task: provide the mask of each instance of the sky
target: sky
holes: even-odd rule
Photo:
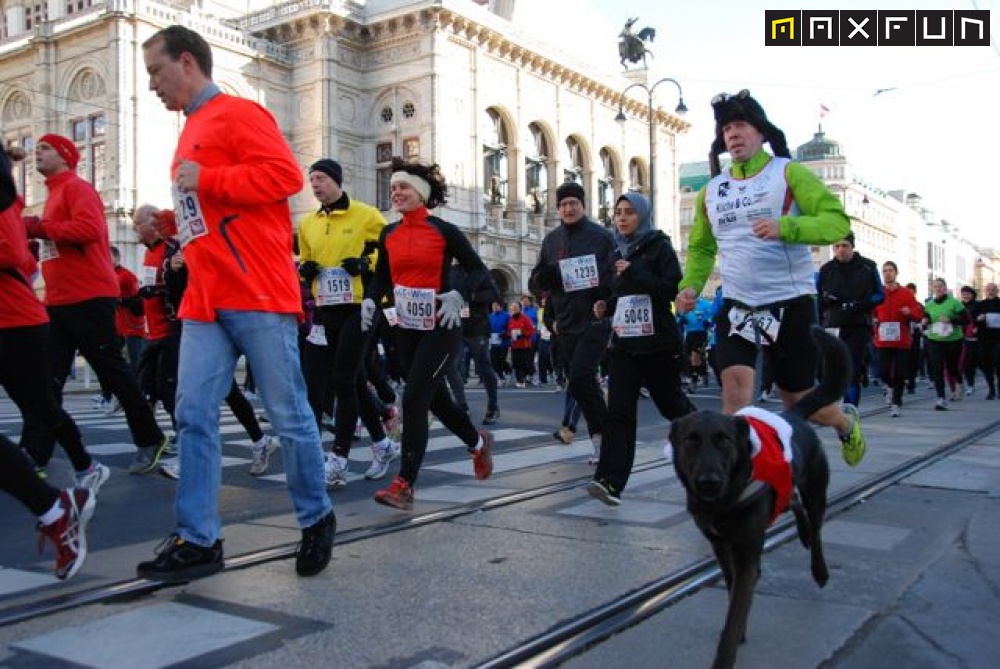
[[[602,74],[621,74],[617,50],[618,34],[628,18],[639,17],[633,29],[649,26],[657,30],[649,62],[651,81],[667,75],[680,81],[689,111],[684,118],[694,126],[678,140],[678,156],[682,162],[705,160],[715,131],[709,100],[718,92],[735,93],[745,88],[761,103],[771,121],[784,131],[791,150],[812,138],[820,122],[828,139],[836,140],[859,176],[878,189],[916,192],[936,215],[959,227],[965,237],[982,245],[1000,247],[1000,223],[988,195],[1000,186],[994,165],[1000,145],[1000,0],[848,0],[762,2],[758,0],[705,0],[674,2],[659,0],[528,0],[532,21],[551,45],[606,68]],[[990,9],[993,44],[988,47],[765,47],[765,9]],[[655,103],[671,111],[676,105],[676,88],[666,83],[655,90]],[[830,110],[821,118],[821,105]]]

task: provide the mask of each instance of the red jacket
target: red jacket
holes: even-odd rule
[[[46,260],[42,254],[42,273],[45,280],[46,304],[52,306],[73,304],[96,298],[119,298],[119,289],[110,254],[108,228],[104,215],[104,208],[99,196],[92,186],[69,169],[45,180],[49,193],[39,226],[35,226],[31,236],[53,242],[58,256]]]
[[[115,311],[115,321],[116,333],[121,337],[142,337],[145,331],[145,320],[138,306],[142,304],[138,300],[139,281],[135,274],[123,266],[119,265],[114,268],[120,291],[119,296],[120,302]],[[138,314],[134,313],[133,308],[139,310]]]
[[[911,345],[911,330],[910,323],[919,321],[923,318],[924,312],[923,306],[919,303],[912,292],[907,288],[898,285],[894,288],[884,287],[884,301],[876,307],[873,313],[874,321],[875,346],[879,348],[892,348],[909,349]],[[902,313],[903,307],[908,307],[911,312],[907,315]],[[898,339],[894,338],[898,330]]]
[[[224,309],[295,314],[302,317],[298,277],[292,255],[292,223],[288,199],[299,192],[304,185],[303,173],[273,117],[265,108],[251,101],[219,93],[186,119],[173,160],[171,173],[174,178],[181,161],[192,161],[201,166],[197,190],[184,196],[196,195],[207,234],[187,241],[183,251],[190,278],[180,309],[180,317],[202,321],[216,321],[216,310]],[[182,210],[174,213],[181,219]]]
[[[535,332],[535,328],[530,318],[526,316],[522,312],[515,315],[512,315],[508,322],[507,329],[507,335],[510,339],[510,345],[511,349],[530,349],[532,344],[532,338]],[[520,331],[518,338],[514,337],[514,329]]]
[[[180,333],[180,324],[172,310],[168,307],[166,299],[166,287],[164,277],[164,269],[168,248],[168,244],[158,239],[154,245],[146,250],[141,273],[141,283],[143,287],[149,286],[157,288],[156,293],[143,299],[146,327],[146,339],[153,341],[163,339]]]
[[[41,325],[48,322],[48,315],[43,305],[38,299],[30,285],[31,278],[36,269],[36,262],[29,251],[24,232],[24,226],[20,217],[25,204],[19,197],[12,206],[0,213],[0,328],[8,328]]]

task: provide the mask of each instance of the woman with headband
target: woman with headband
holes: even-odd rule
[[[394,159],[390,187],[392,205],[403,217],[384,228],[380,237],[375,277],[362,304],[362,329],[368,332],[372,327],[380,304],[387,303],[384,315],[393,328],[405,384],[402,401],[403,413],[402,458],[400,473],[387,488],[377,491],[374,499],[382,504],[405,510],[413,509],[413,489],[427,447],[429,427],[426,418],[428,409],[453,433],[465,443],[471,456],[476,479],[486,479],[492,472],[492,434],[477,430],[466,413],[454,403],[443,383],[458,339],[462,336],[460,310],[488,274],[487,269],[462,232],[455,226],[431,214],[429,210],[446,203],[447,186],[437,164],[427,165]],[[466,271],[465,281],[459,285],[450,285],[450,266],[456,260]]]

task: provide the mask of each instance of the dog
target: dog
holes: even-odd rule
[[[695,412],[672,422],[669,437],[676,474],[686,490],[687,508],[698,527],[710,542],[725,579],[730,600],[725,625],[718,641],[713,669],[733,668],[739,644],[745,642],[746,627],[760,568],[766,530],[780,513],[791,507],[794,512],[799,540],[811,553],[811,575],[820,588],[826,585],[829,575],[822,548],[821,531],[826,507],[830,468],[822,444],[806,419],[818,410],[842,397],[851,380],[851,363],[847,348],[839,339],[814,326],[812,335],[823,356],[825,373],[822,382],[781,415],[752,407],[732,416],[709,411]]]

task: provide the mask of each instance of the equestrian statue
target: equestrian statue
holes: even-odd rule
[[[628,20],[619,36],[619,52],[622,66],[628,69],[628,63],[637,63],[641,61],[646,68],[646,55],[653,56],[652,52],[647,49],[644,42],[653,42],[656,32],[654,28],[646,27],[634,34],[632,28],[639,18],[635,17]]]

